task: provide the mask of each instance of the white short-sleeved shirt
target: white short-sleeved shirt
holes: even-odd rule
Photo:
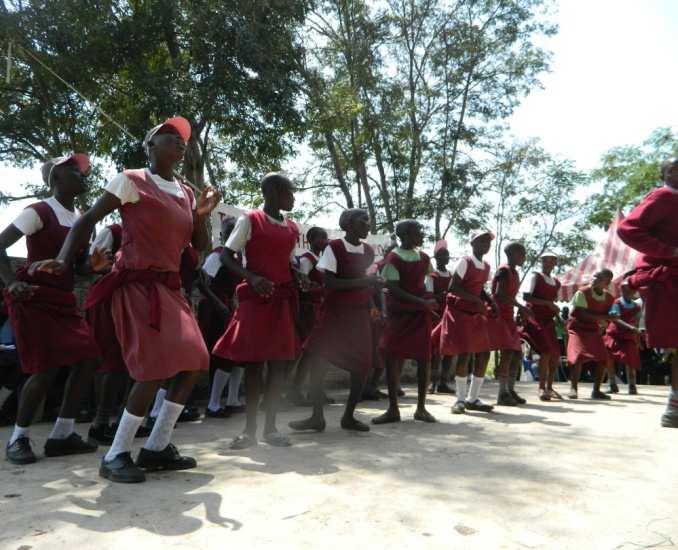
[[[215,278],[222,266],[220,258],[220,254],[217,252],[213,252],[208,255],[203,264],[202,269],[209,277]]]
[[[337,273],[337,260],[331,246],[327,245],[322,254],[316,268],[322,271],[329,271],[333,273]],[[356,246],[341,238],[347,252],[353,254],[365,254],[365,247],[363,242]]]
[[[108,251],[112,251],[114,242],[113,234],[109,227],[105,227],[100,231],[98,232],[90,247],[90,253],[91,255],[96,248],[104,252]]]
[[[453,273],[457,275],[463,279],[467,271],[468,262],[468,258],[461,258],[457,263],[453,269]],[[476,269],[485,269],[488,264],[482,260],[479,260],[473,256],[470,256]]]
[[[299,260],[299,269],[303,274],[308,275],[310,274],[314,267],[313,263],[308,257],[302,256]],[[319,260],[319,256],[317,256],[310,250],[306,251],[312,255],[316,261],[316,265]]]
[[[245,256],[244,251],[247,243],[251,238],[251,221],[248,215],[243,215],[238,218],[234,227],[225,245],[226,247],[235,252],[243,252],[243,257]],[[279,220],[266,214],[268,220],[272,223],[282,226],[286,224],[286,218]],[[291,263],[295,263],[296,259],[294,248],[290,255],[290,259]]]
[[[543,273],[533,272],[530,280],[528,293],[533,294],[535,290],[537,281],[539,274],[547,284],[555,287],[556,283],[555,279]]]
[[[139,195],[135,186],[125,173],[121,172],[114,177],[105,187],[106,191],[114,195],[120,200],[123,205],[129,203],[135,203],[139,201]],[[184,192],[180,184],[177,180],[169,181],[156,174],[152,174],[148,168],[144,170],[146,174],[157,185],[159,189],[169,194],[180,198],[184,197]],[[193,195],[192,205],[192,209],[196,209],[196,199]]]
[[[450,277],[448,288],[451,285],[452,279],[451,273],[447,270],[440,271],[442,270],[435,269],[432,274],[427,275],[425,281],[425,286],[428,292],[434,292],[434,279],[432,276],[433,273],[439,276],[444,277]]]
[[[34,209],[29,207],[22,211],[13,222],[13,225],[26,236],[32,235],[43,229],[43,223],[38,214]],[[72,227],[77,219],[81,216],[78,210],[72,211],[64,207],[53,195],[44,201],[54,212],[60,225],[66,227]]]

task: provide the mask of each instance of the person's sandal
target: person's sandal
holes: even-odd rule
[[[272,432],[268,434],[264,434],[263,438],[265,442],[272,446],[277,447],[290,447],[292,444],[289,437],[278,432]]]
[[[239,435],[234,438],[230,445],[230,449],[235,450],[240,450],[248,448],[253,446],[257,444],[257,440],[256,437],[244,433]]]

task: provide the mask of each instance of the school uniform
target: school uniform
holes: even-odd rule
[[[290,219],[276,220],[261,210],[254,210],[239,218],[225,246],[235,252],[243,252],[248,270],[271,281],[275,285],[272,297],[261,297],[245,282],[240,283],[236,289],[238,307],[231,318],[224,334],[217,342],[212,353],[240,364],[294,360],[301,349],[296,324],[298,312],[298,294],[290,267],[299,233],[297,225]]]
[[[340,369],[367,375],[372,367],[372,355],[373,351],[371,310],[373,302],[374,290],[370,288],[357,288],[355,289],[326,289],[324,294],[323,313],[310,336],[307,348],[308,355],[318,355]],[[374,260],[374,249],[364,242],[356,246],[340,238],[329,242],[318,262],[317,269],[323,272],[332,272],[338,279],[353,279],[366,277],[366,272]]]
[[[571,365],[587,362],[607,363],[609,357],[602,335],[603,331],[600,323],[596,321],[584,320],[579,313],[579,309],[586,309],[595,314],[607,314],[614,302],[614,298],[609,292],[604,291],[600,294],[596,293],[590,286],[576,292],[572,301],[573,311],[568,321],[567,328],[568,332],[567,359]]]
[[[511,350],[522,351],[520,333],[514,317],[514,307],[512,303],[505,303],[497,301],[499,310],[497,314],[488,315],[487,328],[491,351]],[[520,286],[520,278],[518,272],[508,265],[501,265],[496,273],[491,284],[492,293],[495,298],[500,280],[505,277],[505,290],[510,299],[516,299]]]
[[[440,271],[436,269],[429,274],[427,284],[432,289],[433,295],[438,303],[438,311],[441,315],[441,320],[435,324],[431,334],[431,352],[433,356],[438,356],[440,351],[440,339],[442,328],[442,313],[445,307],[446,295],[452,279],[452,274],[447,270]]]
[[[545,306],[527,303],[527,308],[533,312],[533,318],[524,318],[521,328],[521,334],[528,342],[535,351],[541,355],[547,354],[551,357],[559,357],[561,352],[556,330],[555,315],[551,309]],[[557,298],[561,283],[557,278],[546,275],[542,273],[534,272],[530,280],[529,294],[538,299],[554,302]]]
[[[610,322],[606,330],[604,338],[604,342],[611,357],[620,362],[635,370],[639,370],[641,366],[639,348],[639,339],[637,333],[613,322]],[[609,313],[617,314],[621,320],[632,326],[637,327],[641,311],[641,307],[633,301],[626,301],[623,297],[619,297],[614,303]]]
[[[115,329],[110,310],[110,300],[104,300],[85,310],[85,315],[92,334],[101,350],[102,361],[97,370],[102,373],[111,373],[126,372],[126,367],[122,355],[122,351],[115,333]],[[115,258],[122,244],[122,226],[118,224],[111,224],[100,231],[95,238],[90,247],[90,255],[96,249],[105,252],[110,252],[111,256]]]
[[[450,292],[446,298],[446,305],[441,324],[440,348],[442,356],[453,356],[465,353],[477,353],[490,351],[490,346],[487,329],[486,304],[476,304],[468,301]],[[489,277],[490,267],[488,263],[471,256],[460,259],[453,272],[461,278],[461,284],[466,291],[479,297]]]
[[[25,235],[27,248],[27,264],[17,270],[16,279],[35,286],[33,293],[27,299],[15,300],[6,288],[4,294],[7,310],[13,330],[22,371],[27,374],[36,374],[54,367],[66,367],[87,359],[93,359],[99,356],[99,350],[79,309],[74,292],[74,276],[72,266],[68,266],[61,276],[38,271],[30,277],[27,270],[31,263],[57,257],[68,233],[80,214],[65,208],[54,196],[27,207],[12,223]]]
[[[206,370],[209,362],[207,350],[189,304],[181,291],[180,267],[182,253],[192,239],[195,199],[191,190],[177,181],[167,181],[146,169],[124,171],[116,176],[104,189],[120,199],[123,233],[121,246],[112,270],[93,285],[85,307],[90,308],[103,301],[110,301],[111,316],[117,339],[120,343],[123,359],[132,378],[138,381],[160,380],[169,378],[180,372]]]
[[[678,190],[665,185],[650,192],[619,224],[618,234],[622,241],[641,253],[636,261],[635,272],[627,279],[632,288],[639,290],[645,307],[645,324],[648,347],[659,348],[678,348],[678,216]]]
[[[219,258],[225,248],[221,246],[214,249],[205,260],[202,269],[210,278],[209,286],[211,291],[227,306],[232,307],[236,287],[242,280],[240,276],[233,273],[224,267]],[[230,316],[226,319],[210,298],[202,297],[198,305],[198,322],[204,339],[208,349],[212,349],[225,330]],[[240,264],[243,260],[238,254],[234,257]]]
[[[300,292],[299,330],[302,347],[306,347],[307,341],[314,327],[319,321],[322,315],[324,290],[323,289],[323,272],[317,267],[320,258],[311,251],[307,251],[298,258],[300,271],[309,277],[310,280],[318,286],[304,292]]]
[[[403,359],[410,359],[429,361],[431,356],[432,313],[422,306],[399,298],[388,291],[386,297],[387,319],[381,338],[380,347],[386,356]],[[430,289],[426,287],[426,276],[431,270],[430,259],[425,253],[398,247],[386,256],[382,276],[389,282],[397,282],[402,290],[423,299],[434,297]]]

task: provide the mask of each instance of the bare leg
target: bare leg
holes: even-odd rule
[[[570,379],[570,383],[571,389],[569,395],[570,399],[571,398],[577,399],[578,389],[578,383],[580,379],[581,375],[581,369],[582,367],[581,362],[577,362],[576,364],[571,366]]]
[[[108,373],[104,373],[101,377],[98,403],[96,416],[93,422],[93,427],[105,427],[109,425],[111,416],[116,405],[115,401],[121,394],[127,382],[128,376],[125,372],[112,372]]]
[[[400,421],[400,414],[398,406],[398,397],[401,361],[387,355],[385,359],[389,398],[389,407],[385,413],[371,420],[373,424],[380,424]]]
[[[58,373],[58,369],[53,368],[46,371],[31,375],[25,383],[20,394],[17,413],[16,424],[21,427],[28,427],[32,423],[34,415],[53,383]]]
[[[307,419],[289,422],[289,427],[294,430],[301,431],[309,430],[318,431],[324,431],[326,425],[324,415],[324,408],[325,402],[324,397],[323,386],[325,375],[325,369],[323,363],[310,355],[307,359],[310,369],[310,396],[313,407],[312,415]]]
[[[418,420],[426,422],[436,422],[435,418],[427,411],[425,407],[430,367],[430,362],[421,360],[417,362],[418,399],[417,402],[417,408],[414,415],[415,420]]]
[[[355,409],[362,393],[365,382],[365,378],[364,374],[357,372],[351,372],[350,379],[351,386],[350,391],[343,416],[341,420],[341,428],[353,431],[369,431],[369,426],[355,418]],[[426,387],[424,387],[424,392],[426,391]]]
[[[264,434],[264,438],[274,434],[279,434],[276,424],[276,420],[285,373],[288,364],[284,361],[268,362],[268,369],[265,400],[267,404],[265,419]]]

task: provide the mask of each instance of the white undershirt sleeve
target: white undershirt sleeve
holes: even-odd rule
[[[114,177],[105,187],[104,189],[118,198],[123,205],[129,203],[135,203],[139,201],[139,195],[134,185],[126,175],[127,174],[121,172]]]
[[[114,241],[113,235],[111,231],[108,227],[104,227],[101,231],[98,232],[95,238],[90,247],[90,254],[92,254],[96,248],[103,252],[107,251],[111,251],[113,247]]]
[[[239,252],[244,249],[251,236],[251,223],[249,217],[246,215],[242,215],[237,220],[233,230],[230,235],[225,245],[226,247],[235,252]]]
[[[203,265],[202,269],[209,277],[215,278],[222,266],[220,258],[220,254],[216,252],[211,252],[207,257]]]
[[[528,293],[533,294],[535,290],[538,276],[536,272],[534,274],[533,272],[530,281]]]
[[[314,268],[313,264],[309,258],[305,257],[301,257],[299,261],[299,268],[300,272],[306,275],[309,275],[313,269]]]
[[[337,272],[337,261],[333,251],[332,247],[328,245],[325,249],[317,264],[316,268],[321,271],[329,271],[335,273]]]
[[[13,222],[13,225],[26,236],[35,234],[43,228],[43,224],[37,212],[32,208],[26,208],[21,212]]]
[[[453,269],[453,273],[458,275],[459,277],[463,279],[466,273],[467,269],[467,259],[465,258],[461,258],[457,263]]]

